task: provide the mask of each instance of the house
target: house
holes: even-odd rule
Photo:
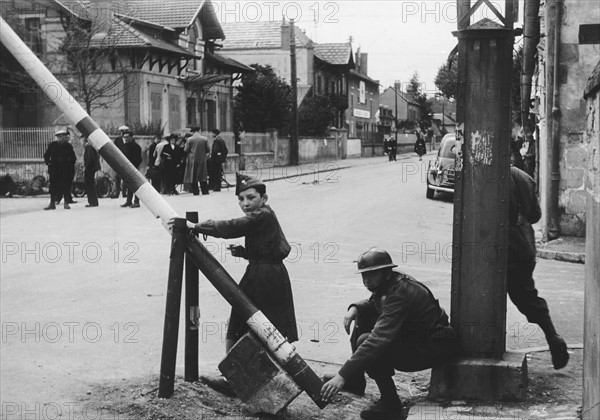
[[[400,89],[400,83],[395,83],[395,87],[387,87],[380,95],[379,101],[381,105],[385,105],[395,113],[398,121],[408,121],[418,123],[421,119],[422,110],[419,104],[408,93],[404,92]]]
[[[383,136],[377,136],[377,118],[376,114],[379,108],[380,103],[379,92],[379,81],[370,78],[367,74],[368,68],[368,53],[360,53],[360,48],[355,52],[356,69],[349,70],[348,77],[348,81],[349,107],[346,113],[346,121],[350,137],[360,138],[364,146],[383,142]]]
[[[454,116],[448,113],[434,112],[432,116],[432,123],[436,126],[442,136],[443,135],[455,132],[456,125],[456,121]]]
[[[377,113],[379,106],[379,97],[378,82],[367,76],[367,54],[353,53],[351,43],[315,43],[299,28],[295,26],[296,61],[299,105],[307,94],[326,95],[331,99],[331,105],[334,109],[334,116],[330,126],[348,129],[348,136],[360,138],[367,142],[374,140],[377,136]],[[289,47],[290,35],[290,26],[286,20],[280,21],[268,21],[223,23],[222,28],[226,35],[221,52],[225,55],[247,65],[258,64],[271,66],[279,77],[289,82],[291,77],[291,64]]]
[[[281,21],[231,22],[223,22],[221,26],[226,36],[222,43],[221,53],[226,56],[248,66],[255,64],[272,67],[278,77],[291,84],[290,33],[290,24],[285,19]],[[314,54],[313,42],[303,31],[295,27],[296,70],[298,94],[297,92],[298,103],[300,103],[313,84]]]
[[[332,43],[314,44],[314,76],[312,93],[316,95],[324,95],[328,97],[334,110],[334,118],[330,125],[336,128],[346,128],[346,110],[350,107],[348,91],[348,75],[350,70],[355,68],[355,66],[351,43]]]
[[[26,2],[12,3],[12,7],[3,7],[2,14],[25,21],[25,38],[76,99],[84,105],[101,127],[115,127],[125,123],[134,126],[156,126],[167,132],[175,132],[198,124],[204,130],[218,128],[224,131],[231,131],[233,126],[232,115],[233,81],[243,73],[254,70],[215,52],[216,41],[225,37],[209,0],[125,0],[117,1],[55,0]],[[27,125],[50,125],[58,116],[57,109],[43,104],[36,109],[34,122],[27,121]],[[23,125],[22,108],[11,109],[2,106],[3,126]],[[90,87],[98,89],[99,85],[106,88],[89,95]],[[81,62],[89,66],[84,71],[79,71]]]

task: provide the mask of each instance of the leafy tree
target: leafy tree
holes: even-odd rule
[[[299,109],[298,128],[299,135],[304,136],[325,136],[333,118],[333,109],[331,101],[327,96],[322,95],[306,96]]]
[[[247,132],[264,132],[268,129],[275,128],[281,135],[288,135],[290,131],[291,104],[291,87],[282,79],[277,76],[271,66],[264,66],[257,64],[250,65],[257,71],[242,76],[242,85],[237,87],[238,92],[234,99],[234,118],[238,126],[241,124]]]
[[[438,90],[447,98],[455,98],[456,100],[458,86],[457,81],[458,77],[457,73],[458,61],[458,56],[454,55],[450,63],[445,63],[438,68],[438,72],[435,78],[434,82]]]
[[[407,95],[408,93],[421,108],[422,112],[421,117],[421,121],[425,123],[428,127],[431,123],[431,104],[428,100],[426,94],[422,92],[422,88],[418,73],[415,71],[406,89]]]
[[[458,55],[454,55],[449,68],[446,62],[439,67],[435,80],[435,85],[446,98],[456,98],[458,91]],[[511,93],[512,119],[514,124],[521,125],[520,102],[521,93],[520,90],[520,79],[522,70],[523,50],[522,46],[514,52],[513,59],[513,71],[511,85],[512,92]]]

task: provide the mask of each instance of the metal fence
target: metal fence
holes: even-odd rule
[[[42,159],[45,151],[48,145],[54,138],[54,133],[55,129],[51,127],[20,127],[16,128],[0,128],[0,159]]]

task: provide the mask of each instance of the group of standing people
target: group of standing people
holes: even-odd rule
[[[213,137],[212,147],[209,147],[209,141],[207,137],[200,135],[200,127],[193,127],[189,136],[181,138],[176,134],[167,135],[160,141],[156,140],[149,150],[149,166],[147,175],[153,185],[160,193],[170,195],[178,195],[176,185],[183,184],[194,195],[209,195],[209,190],[220,191],[221,187],[222,171],[228,152],[225,142],[222,138],[218,129],[211,130]]]
[[[148,170],[146,174],[152,185],[162,194],[178,195],[177,185],[185,184],[185,189],[196,195],[209,195],[209,190],[220,191],[224,165],[228,154],[228,149],[218,129],[211,130],[213,138],[212,147],[209,147],[209,138],[200,135],[200,127],[193,127],[189,133],[182,137],[174,133],[167,135],[163,138],[156,137],[149,149]],[[70,205],[77,202],[73,200],[71,191],[75,175],[75,164],[77,160],[70,138],[69,130],[60,128],[55,134],[56,139],[50,143],[44,154],[44,159],[48,168],[51,200],[45,210],[53,210],[64,198],[64,209],[70,209]],[[95,182],[95,173],[101,169],[99,152],[89,143],[87,138],[83,137],[84,145],[84,180],[88,203],[85,207],[95,207],[99,205]],[[143,162],[142,148],[134,139],[132,130],[124,124],[118,128],[119,134],[114,140],[114,144],[138,170]],[[116,172],[114,188],[110,198],[117,198],[122,195],[127,200],[121,207],[140,208],[139,199],[125,184],[120,175]]]
[[[388,159],[391,163],[391,161],[396,161],[397,149],[397,140],[393,137],[391,136],[387,138],[384,138],[384,152],[388,155]]]

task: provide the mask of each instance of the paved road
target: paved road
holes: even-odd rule
[[[123,378],[154,377],[159,373],[170,237],[146,209],[120,209],[121,200],[102,199],[99,208],[85,209],[81,201],[70,210],[41,211],[45,198],[0,200],[0,227],[2,234],[2,262],[0,291],[2,331],[0,368],[3,411],[9,404],[41,410],[53,402],[65,408],[88,390],[90,384],[102,382],[118,385]],[[296,347],[304,358],[339,363],[350,353],[341,319],[349,302],[368,296],[352,263],[361,252],[374,244],[388,249],[401,269],[425,282],[449,311],[452,225],[452,203],[446,196],[427,201],[423,181],[423,163],[411,158],[389,164],[384,158],[372,158],[368,164],[326,173],[305,172],[305,176],[268,183],[269,202],[276,211],[293,250],[286,263],[292,280],[301,338]],[[571,343],[582,343],[584,265],[540,260],[536,272],[540,292],[548,301],[559,331]],[[224,322],[230,309],[226,301],[201,277],[201,370],[212,371],[223,355]],[[237,217],[241,214],[232,190],[202,197],[186,194],[165,198],[180,214],[197,209],[201,219]],[[538,347],[545,344],[542,334],[509,304],[507,315],[507,347],[512,348]],[[242,276],[246,264],[231,257],[225,247],[234,241],[212,240],[206,243],[236,280]],[[178,374],[183,372],[183,340],[179,345]]]

